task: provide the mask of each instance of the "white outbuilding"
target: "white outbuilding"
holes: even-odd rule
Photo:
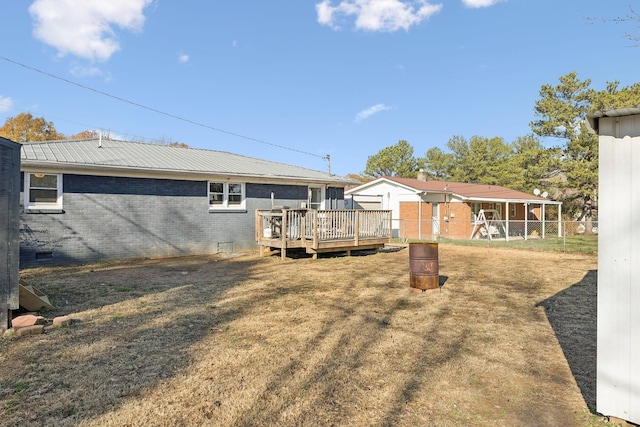
[[[600,111],[588,116],[589,127],[599,135],[598,250],[597,354],[597,376],[596,409],[601,414],[640,424],[640,196],[640,106],[638,107]]]

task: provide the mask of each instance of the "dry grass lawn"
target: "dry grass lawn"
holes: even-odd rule
[[[73,326],[55,329],[39,336],[0,338],[0,424],[15,426],[496,426],[579,426],[604,424],[587,409],[595,405],[596,257],[441,244],[438,251],[442,289],[419,293],[409,288],[408,249],[388,250],[366,256],[289,259],[282,264],[277,256],[262,259],[250,253],[235,257],[195,257],[103,263],[76,267],[23,270],[21,277],[47,294],[58,306],[44,316],[71,315]]]

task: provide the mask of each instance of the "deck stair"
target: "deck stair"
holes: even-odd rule
[[[29,311],[37,311],[43,308],[53,308],[53,306],[45,294],[22,279],[19,279],[19,305]]]

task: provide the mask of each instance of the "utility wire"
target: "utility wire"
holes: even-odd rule
[[[10,59],[0,55],[0,59],[13,64],[64,82],[76,86],[132,105],[141,108],[163,115],[182,121],[198,126],[233,136],[287,150],[320,158],[324,160],[329,160],[329,156],[324,156],[272,143],[233,132],[224,130],[186,118],[173,114],[169,113],[114,95],[90,87],[41,70]]]

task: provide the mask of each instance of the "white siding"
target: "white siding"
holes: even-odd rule
[[[380,196],[382,201],[382,209],[387,210],[392,210],[392,218],[395,220],[399,219],[399,202],[404,201],[417,201],[418,199],[415,191],[384,181],[375,185],[359,189],[354,196],[361,195]]]
[[[381,210],[392,210],[392,237],[399,237],[401,225],[399,210],[399,206],[400,202],[409,201],[415,202],[419,199],[415,191],[391,182],[382,181],[376,184],[359,189],[353,196],[357,199],[357,195],[361,195],[380,196],[382,203]]]
[[[597,411],[604,415],[617,417],[635,423],[640,423],[640,325],[640,137],[624,136],[629,134],[640,135],[640,116],[601,119],[599,145],[598,237],[597,370]],[[624,138],[615,138],[621,134]]]

